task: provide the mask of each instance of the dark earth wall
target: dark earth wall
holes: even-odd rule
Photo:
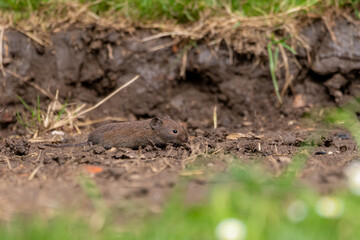
[[[73,102],[94,104],[136,75],[140,75],[139,79],[89,115],[91,118],[107,116],[125,117],[129,119],[145,118],[165,113],[188,123],[188,129],[207,128],[212,127],[213,107],[217,106],[220,126],[236,129],[245,125],[249,121],[261,128],[274,128],[284,116],[301,116],[308,106],[340,104],[346,101],[349,97],[358,95],[360,87],[359,77],[360,61],[360,31],[359,22],[338,18],[329,31],[321,20],[317,20],[300,31],[300,35],[307,43],[307,52],[303,45],[298,45],[296,58],[289,53],[290,71],[294,79],[292,86],[285,97],[283,106],[279,106],[276,99],[266,59],[258,56],[235,54],[230,65],[228,50],[224,43],[215,51],[204,43],[200,42],[188,52],[185,78],[179,76],[182,63],[181,51],[169,46],[153,52],[152,48],[169,42],[170,38],[163,38],[145,42],[140,39],[155,34],[155,30],[139,30],[131,34],[97,26],[89,26],[85,28],[70,28],[66,31],[52,34],[50,46],[42,46],[23,34],[13,29],[6,29],[3,44],[3,60],[6,76],[0,75],[0,107],[6,107],[0,114],[0,126],[4,129],[16,122],[15,114],[22,106],[16,95],[20,96],[28,103],[36,104],[36,95],[40,95],[42,103],[48,103],[50,99],[28,83],[36,84],[53,94],[58,90],[61,99],[69,98]],[[306,100],[300,107],[295,104],[296,95]],[[281,76],[278,85],[283,86],[284,82]],[[3,131],[3,136],[10,133]]]

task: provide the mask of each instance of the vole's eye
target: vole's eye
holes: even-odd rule
[[[173,131],[173,133],[177,134],[175,133],[179,132],[175,129]]]

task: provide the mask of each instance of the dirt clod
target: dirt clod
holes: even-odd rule
[[[12,153],[16,155],[20,155],[21,156],[26,155],[29,153],[29,149],[30,145],[28,141],[24,139],[5,139],[5,147]]]

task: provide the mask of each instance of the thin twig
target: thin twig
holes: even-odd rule
[[[71,121],[78,118],[83,115],[95,109],[108,100],[116,94],[131,84],[139,78],[139,74],[132,79],[117,89],[112,93],[99,102],[93,106],[88,108],[83,111],[78,113],[79,114],[74,114],[70,115],[70,117],[60,123],[55,125],[47,130],[47,131],[52,130],[61,126],[62,126]]]
[[[282,55],[283,63],[284,61],[285,73],[285,83],[281,92],[281,96],[283,97],[286,91],[291,84],[292,82],[293,77],[292,76],[290,73],[289,63],[288,62],[288,58],[286,54],[285,50],[282,44],[278,44],[279,46],[280,51]]]
[[[52,44],[52,42],[48,39],[44,38],[44,40],[41,39],[36,36],[35,34],[24,31],[20,29],[18,29],[16,30],[22,33],[35,42],[44,47],[47,46],[51,46]]]
[[[107,44],[108,54],[109,59],[113,60],[114,58],[113,54],[113,50],[111,44]]]
[[[37,84],[32,82],[27,81],[25,78],[14,72],[10,70],[6,70],[7,73],[27,84],[28,84],[33,87],[39,91],[43,94],[47,96],[48,98],[52,99],[55,97],[52,94],[41,87]]]
[[[180,36],[191,36],[191,33],[184,31],[175,31],[173,32],[165,32],[157,34],[143,38],[141,41],[142,42],[150,41],[156,39],[164,37],[173,36],[173,35]]]
[[[36,174],[43,165],[44,158],[41,159],[42,153],[43,149],[42,151],[41,149],[37,159],[34,161],[38,161],[40,158],[40,163],[39,164],[33,171],[30,175],[28,179],[29,181],[33,179]]]
[[[4,26],[0,26],[0,69],[2,74],[4,78],[4,85],[5,83],[5,78],[6,74],[4,69],[3,60],[3,43],[4,33],[5,29]]]
[[[214,129],[217,129],[218,124],[217,123],[217,107],[215,104],[213,111],[213,121]]]
[[[0,155],[7,164],[9,169],[11,170],[12,168],[10,161],[8,157],[4,155]]]
[[[77,123],[77,126],[85,126],[106,121],[110,121],[123,122],[128,120],[125,118],[120,117],[116,117],[108,116],[108,117],[96,119],[87,121],[83,123]]]
[[[187,58],[188,50],[189,49],[185,48],[183,53],[182,60],[182,64],[181,68],[180,75],[182,78],[185,78],[186,72],[187,62]]]
[[[327,29],[328,29],[329,33],[331,38],[334,43],[338,44],[338,42],[335,34],[334,31],[333,31],[330,23],[328,17],[324,16],[323,15],[323,20]]]
[[[160,45],[155,47],[150,48],[148,51],[151,52],[157,51],[162,49],[165,48],[172,46],[180,42],[180,39],[176,40],[163,44]]]
[[[222,151],[224,149],[222,148],[221,148],[217,150],[212,153],[212,155],[214,155]]]

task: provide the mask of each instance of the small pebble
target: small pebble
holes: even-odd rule
[[[53,131],[52,130],[51,134],[54,135],[64,136],[65,135],[63,131],[55,131],[57,130]]]
[[[105,151],[104,147],[100,146],[94,146],[93,149],[94,153],[97,154],[101,154],[105,152]]]
[[[337,136],[341,139],[345,139],[343,140],[348,139],[350,138],[350,135],[345,133],[338,133]]]
[[[314,155],[324,155],[328,153],[325,151],[319,151],[314,153],[316,154]]]
[[[203,136],[204,135],[204,131],[198,128],[198,129],[195,130],[195,135],[196,137]]]

